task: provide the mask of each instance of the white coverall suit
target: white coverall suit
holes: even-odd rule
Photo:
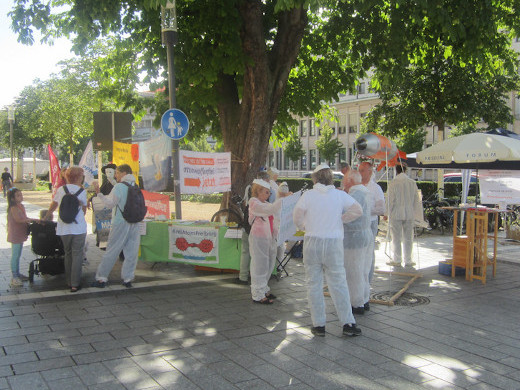
[[[249,246],[251,257],[250,271],[251,275],[251,286],[252,300],[257,301],[263,300],[270,291],[268,283],[276,261],[276,248],[277,244],[276,239],[279,230],[274,222],[274,214],[279,213],[281,206],[281,199],[276,200],[274,203],[262,202],[257,197],[252,197],[249,202],[249,222],[251,226],[251,230],[249,236]]]
[[[361,206],[349,195],[343,191],[337,189],[332,185],[324,185],[317,182],[312,190],[305,192],[298,201],[293,212],[293,220],[298,229],[305,230],[303,256],[306,275],[308,297],[313,327],[325,326],[326,319],[325,304],[323,293],[323,273],[325,275],[329,290],[341,325],[350,324],[355,324],[355,319],[352,313],[349,292],[346,279],[343,254],[343,223],[358,218],[362,213]]]
[[[362,307],[365,303],[369,302],[370,294],[369,272],[371,268],[374,243],[374,238],[371,228],[371,194],[367,187],[361,184],[350,187],[349,193],[361,206],[363,211],[363,215],[357,219],[344,225],[344,262],[352,307]]]
[[[418,189],[416,183],[404,173],[399,173],[389,184],[387,193],[388,199],[389,220],[393,257],[393,261],[397,263],[401,263],[404,250],[404,264],[409,266],[412,262],[413,231],[414,223],[414,213],[416,205],[419,201]]]

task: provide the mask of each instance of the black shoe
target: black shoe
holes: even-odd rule
[[[131,288],[133,287],[131,281],[127,282],[123,282],[122,285],[127,288]]]
[[[316,336],[323,337],[325,336],[325,326],[318,326],[316,327],[311,327],[311,333]]]
[[[352,313],[355,314],[363,315],[365,310],[364,307],[352,307]]]
[[[249,285],[249,281],[244,281],[238,278],[236,278],[235,281],[235,283],[243,285]]]
[[[107,284],[107,282],[105,282],[96,280],[89,285],[92,287],[101,288],[105,288]]]
[[[361,329],[357,328],[356,325],[357,324],[348,325],[350,324],[345,324],[343,327],[343,335],[352,337],[357,336],[362,334]]]
[[[370,306],[369,302],[368,302],[364,304],[364,309],[365,311],[369,311],[370,310]]]

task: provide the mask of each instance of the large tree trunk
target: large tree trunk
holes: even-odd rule
[[[242,47],[247,59],[244,73],[241,100],[238,91],[237,78],[222,74],[219,79],[218,88],[219,101],[218,108],[225,149],[232,153],[232,192],[242,196],[247,184],[251,182],[265,161],[272,128],[277,116],[280,102],[287,84],[289,73],[297,58],[307,21],[306,10],[301,7],[279,13],[278,31],[272,48],[267,48],[265,40],[265,27],[263,23],[263,3],[258,0],[247,0],[240,3],[239,10],[243,23],[241,29]]]

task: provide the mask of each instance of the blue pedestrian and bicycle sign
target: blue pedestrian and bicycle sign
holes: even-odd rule
[[[169,137],[175,140],[181,139],[187,135],[189,128],[189,121],[185,113],[180,110],[176,109],[168,109],[163,115],[161,121],[161,126],[164,133]]]

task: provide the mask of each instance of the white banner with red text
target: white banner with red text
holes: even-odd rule
[[[197,152],[185,150],[179,150],[180,189],[182,194],[209,194],[217,192],[226,192],[231,190],[231,153],[213,153]]]

